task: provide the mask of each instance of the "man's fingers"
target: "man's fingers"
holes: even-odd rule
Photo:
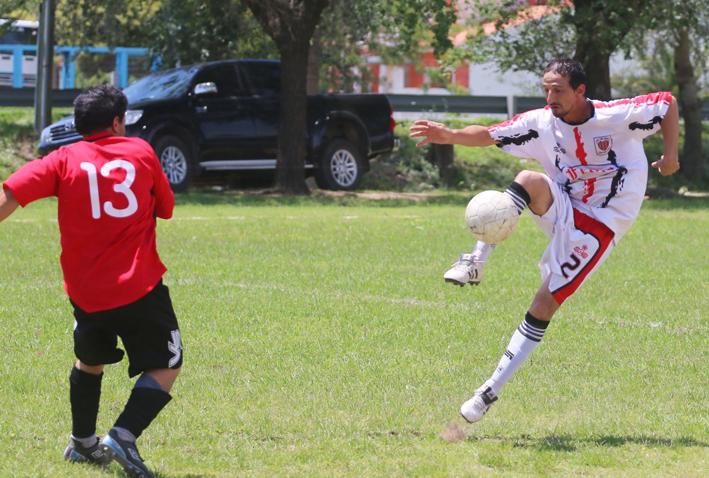
[[[430,141],[430,139],[429,138],[425,138],[424,140],[416,144],[416,147],[420,147],[424,145],[429,143]]]

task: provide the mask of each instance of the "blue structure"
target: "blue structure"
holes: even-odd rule
[[[54,48],[54,53],[63,55],[63,63],[60,89],[75,89],[75,58],[77,53],[82,52],[112,54],[116,54],[116,70],[119,76],[117,87],[122,89],[128,86],[128,56],[146,56],[150,50],[146,48],[122,47],[73,47],[63,46]],[[0,45],[0,51],[10,51],[13,55],[13,88],[22,88],[22,58],[25,51],[37,51],[37,45]],[[160,60],[155,60],[152,66],[153,71],[157,70]]]

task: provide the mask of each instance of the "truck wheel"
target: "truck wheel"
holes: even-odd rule
[[[168,135],[159,138],[154,145],[154,149],[163,170],[166,175],[172,190],[176,193],[183,193],[187,191],[192,181],[194,169],[191,150],[182,140],[174,136]]]
[[[363,171],[361,153],[350,141],[343,139],[334,139],[324,149],[318,168],[314,172],[314,177],[317,184],[321,189],[353,191],[357,189],[362,181]]]

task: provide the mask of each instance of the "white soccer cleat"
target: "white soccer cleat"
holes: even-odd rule
[[[451,269],[444,274],[444,278],[445,282],[449,282],[458,285],[462,287],[466,284],[477,285],[482,281],[484,266],[484,262],[478,261],[476,259],[472,254],[461,254],[459,260],[454,263]]]
[[[475,391],[475,393],[473,397],[462,405],[460,411],[461,416],[469,423],[474,423],[480,421],[484,416],[491,406],[498,398],[491,388],[483,386]]]

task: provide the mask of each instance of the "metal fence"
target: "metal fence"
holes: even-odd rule
[[[0,88],[0,107],[33,107],[35,98],[35,88]],[[82,90],[77,89],[65,90],[52,90],[52,107],[72,107],[74,99],[79,95]]]
[[[438,113],[475,114],[515,115],[532,109],[543,108],[547,103],[543,97],[494,96],[420,95],[387,95],[393,107],[395,112]],[[709,120],[709,101],[704,101],[701,111],[702,120]],[[681,103],[678,110],[682,116]]]
[[[510,116],[533,109],[544,107],[546,103],[545,99],[540,97],[494,96],[433,95],[387,95],[393,107],[395,112],[424,113],[486,114]],[[0,88],[0,106],[29,107],[34,106],[34,88]],[[52,107],[71,107],[75,98],[82,91],[78,89],[52,90]],[[709,119],[709,100],[703,104],[701,112],[703,121]]]

